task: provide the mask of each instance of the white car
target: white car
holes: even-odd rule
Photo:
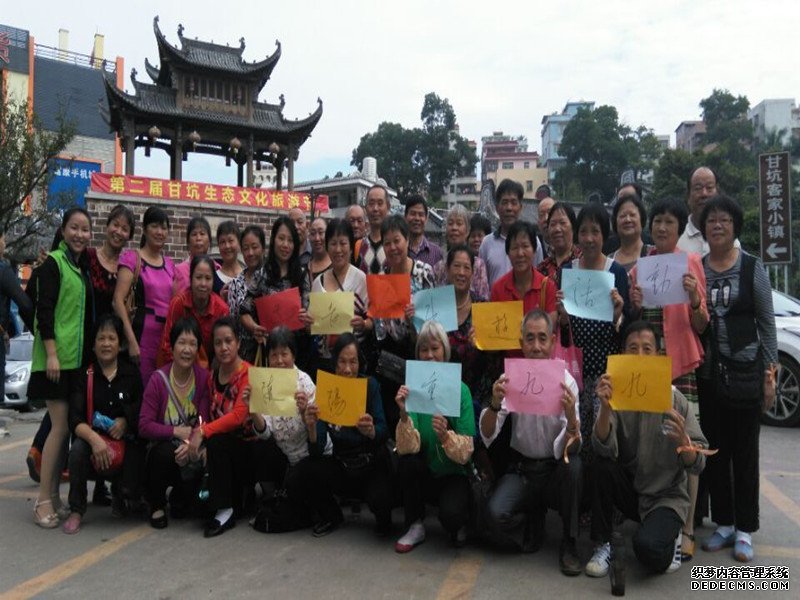
[[[777,389],[776,400],[772,409],[763,415],[762,420],[765,424],[787,427],[795,425],[800,421],[800,301],[790,296],[773,290],[773,299],[780,365],[777,380]]]
[[[6,356],[4,406],[16,408],[21,411],[28,410],[30,406],[27,395],[27,391],[30,374],[33,345],[33,335],[27,331],[10,339],[10,349]]]

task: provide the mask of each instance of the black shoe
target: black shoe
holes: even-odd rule
[[[93,491],[92,502],[95,506],[110,506],[112,503],[112,497],[105,483],[96,483]]]
[[[331,533],[339,527],[341,521],[322,521],[315,524],[312,529],[312,535],[315,537],[322,537],[326,536]]]
[[[232,515],[225,523],[221,523],[215,518],[209,521],[204,530],[204,537],[207,538],[215,537],[234,527],[235,527],[236,521]]]
[[[119,519],[124,518],[127,514],[127,505],[126,501],[122,497],[116,496],[112,496],[111,503],[111,517]]]
[[[161,509],[160,511],[162,514],[158,517],[154,516],[156,512],[160,512],[157,509],[155,512],[154,510],[149,519],[150,526],[156,529],[165,529],[168,525],[168,521],[167,516],[165,510]]]
[[[577,551],[574,540],[570,539],[564,539],[561,543],[559,551],[559,564],[561,572],[565,575],[570,576],[576,576],[581,574],[583,570]]]

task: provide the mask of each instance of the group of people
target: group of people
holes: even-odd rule
[[[636,185],[621,188],[610,219],[605,206],[586,204],[577,215],[569,204],[545,198],[538,203],[538,224],[522,221],[523,189],[517,182],[502,180],[495,193],[499,227],[457,205],[447,213],[444,249],[425,237],[428,206],[423,196],[408,197],[402,214],[390,214],[388,190],[377,184],[368,191],[365,206],[350,205],[344,218],[308,220],[298,208],[273,221],[268,239],[264,228],[223,222],[215,233],[221,261],[210,259],[212,232],[204,217],[192,218],[185,233],[189,257],[177,265],[163,251],[172,225],[164,209],[152,205],[143,215],[139,248],[127,248],[137,226],[133,212],[121,205],[109,212],[103,244],[91,248],[91,217],[80,207],[65,212],[57,242],[27,286],[35,311],[35,341],[29,397],[46,402],[51,426],[42,450],[39,495],[33,513],[37,525],[77,533],[87,509],[87,480],[110,480],[114,515],[143,504],[152,527],[167,528],[170,519],[204,513],[206,537],[220,535],[249,514],[256,529],[270,533],[310,527],[315,537],[331,533],[343,522],[342,502],[365,501],[374,515],[377,534],[391,535],[393,508],[403,507],[404,533],[395,543],[396,552],[408,552],[424,541],[426,506],[437,505],[439,520],[454,545],[463,545],[470,530],[498,544],[533,553],[542,545],[546,510],[555,509],[563,522],[558,564],[565,575],[605,576],[613,557],[609,541],[621,515],[641,523],[633,541],[638,559],[656,572],[673,571],[694,554],[694,526],[708,497],[717,529],[702,545],[709,552],[732,547],[738,561],[753,560],[752,534],[758,529],[758,415],[774,400],[777,350],[769,282],[761,262],[738,247],[744,216],[736,201],[720,193],[714,172],[703,166],[689,176],[686,200],[660,199],[647,211]],[[551,359],[557,346],[581,348],[582,365],[565,369],[560,415],[517,414],[507,406],[503,358]],[[607,356],[618,353],[672,356],[672,408],[665,414],[618,412],[611,407],[612,382],[606,371]],[[367,275],[408,274],[412,293],[442,285],[454,286],[458,328],[448,332],[435,320],[415,328],[413,299],[400,318],[376,318],[370,310]],[[458,416],[429,415],[406,410],[405,360],[462,363]],[[346,377],[368,377],[366,411],[352,428],[324,422],[314,396],[318,370]],[[677,252],[689,253],[681,283],[689,301],[660,308],[645,307],[636,265],[639,257]],[[524,304],[519,350],[488,352],[477,348],[471,310],[475,303],[517,300]],[[563,269],[607,271],[613,275],[611,322],[570,315],[561,287]],[[296,370],[295,415],[264,415],[250,409],[249,369],[254,366]],[[350,334],[312,336],[308,299],[310,292],[355,294]],[[301,329],[268,329],[259,323],[258,299],[291,288],[299,290]],[[576,549],[581,528],[588,526],[595,550],[585,565]],[[68,447],[69,501],[63,505],[58,488]]]

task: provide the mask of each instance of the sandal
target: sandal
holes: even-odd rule
[[[682,531],[681,554],[681,561],[686,562],[692,559],[695,551],[695,538],[694,534],[690,534]]]
[[[68,506],[65,505],[62,501],[60,496],[58,493],[51,495],[51,502],[56,514],[57,514],[58,518],[62,520],[66,519],[70,516],[71,512]]]
[[[34,521],[38,526],[47,529],[52,529],[57,527],[59,523],[59,517],[55,512],[51,512],[42,517],[38,511],[39,507],[47,505],[52,505],[52,500],[39,501],[37,500],[33,506]]]

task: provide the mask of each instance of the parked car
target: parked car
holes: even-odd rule
[[[800,422],[800,303],[797,299],[777,291],[773,290],[773,301],[775,316],[780,366],[777,378],[777,392],[775,402],[771,410],[763,414],[762,421],[766,424],[787,427],[793,426]]]
[[[30,406],[27,395],[27,391],[30,375],[33,345],[33,335],[29,332],[25,332],[11,339],[9,351],[6,356],[5,377],[5,387],[4,406],[16,408],[21,411],[29,410]]]

